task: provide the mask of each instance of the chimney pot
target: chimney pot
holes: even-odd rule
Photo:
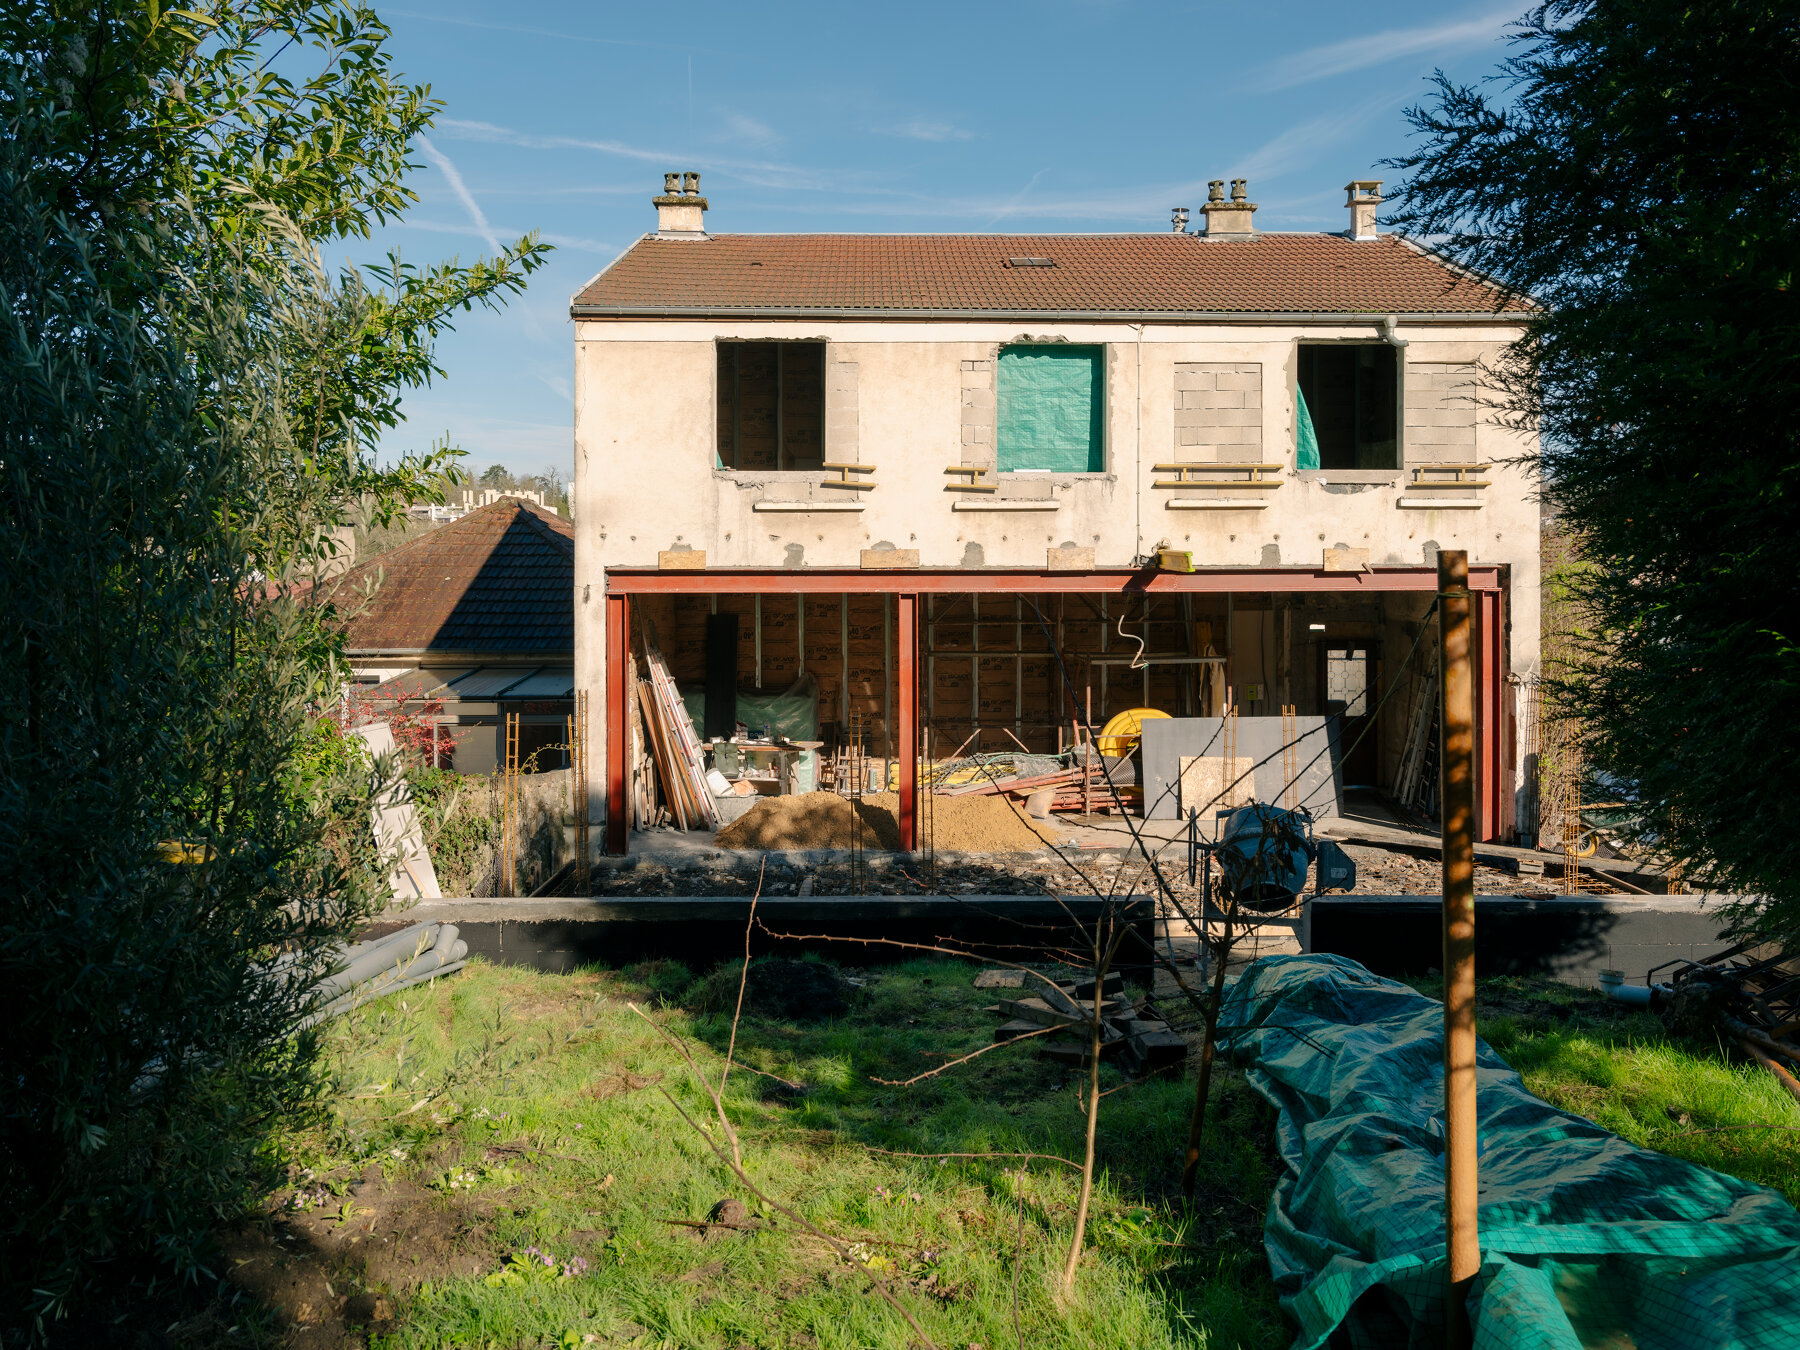
[[[1378,207],[1384,199],[1379,195],[1383,180],[1354,180],[1346,185],[1348,207],[1351,213],[1351,226],[1347,233],[1352,240],[1363,241],[1372,240],[1378,237],[1377,216]]]
[[[705,240],[704,214],[708,207],[707,199],[699,195],[699,172],[665,173],[664,193],[652,199],[658,213],[656,237],[660,239]]]
[[[1203,209],[1206,217],[1205,236],[1211,238],[1248,239],[1255,235],[1253,215],[1257,208],[1255,204],[1247,200],[1247,179],[1233,179],[1230,200],[1226,200],[1223,180],[1210,180],[1209,185],[1209,198]]]
[[[1174,207],[1172,211],[1172,232],[1185,233],[1190,217],[1189,207]]]

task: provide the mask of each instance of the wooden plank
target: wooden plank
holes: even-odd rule
[[[1213,811],[1234,810],[1255,800],[1253,771],[1255,759],[1239,755],[1230,762],[1229,770],[1224,755],[1211,756],[1183,756],[1178,759],[1180,809],[1184,817],[1191,807],[1198,808],[1209,824]]]

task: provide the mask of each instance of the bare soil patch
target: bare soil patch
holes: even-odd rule
[[[855,803],[832,792],[815,792],[767,799],[719,832],[716,842],[720,848],[756,850],[783,849],[848,849],[858,844],[857,824],[860,813],[862,847],[884,850],[898,849],[897,793],[872,794]],[[1042,833],[998,796],[940,797],[921,803],[921,812],[931,812],[935,848],[946,851],[991,852],[1034,852],[1056,837],[1047,825]]]
[[[289,1197],[317,1195],[322,1182],[313,1179],[276,1194],[265,1216],[223,1235],[221,1244],[233,1282],[278,1316],[285,1329],[285,1350],[335,1350],[366,1345],[369,1335],[392,1330],[396,1296],[424,1281],[481,1274],[499,1264],[489,1233],[488,1213],[476,1204],[433,1192],[404,1177],[384,1178],[379,1164],[373,1164],[342,1195],[302,1210],[292,1209]]]

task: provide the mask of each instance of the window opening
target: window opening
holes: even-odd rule
[[[717,345],[718,468],[752,471],[819,469],[824,461],[824,342],[722,342]]]
[[[1309,467],[1299,461],[1306,454],[1306,431],[1311,430],[1319,468],[1380,470],[1400,468],[1397,426],[1398,361],[1396,348],[1386,343],[1302,344],[1298,350],[1297,467]]]
[[[1104,471],[1104,440],[1103,347],[1058,344],[1049,346],[1015,346],[1002,348],[998,359],[996,453],[999,472],[1099,473]]]
[[[1326,650],[1326,700],[1328,705],[1337,705],[1336,710],[1348,718],[1366,715],[1368,692],[1368,651],[1363,648],[1339,648]]]

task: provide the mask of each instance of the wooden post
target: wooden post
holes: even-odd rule
[[[1447,1262],[1446,1344],[1452,1350],[1462,1350],[1471,1343],[1465,1303],[1481,1260],[1477,1224],[1477,1116],[1473,848],[1475,824],[1474,699],[1471,653],[1471,604],[1466,551],[1439,552],[1440,704],[1440,798],[1442,817],[1445,1119],[1446,1137],[1445,1163]]]
[[[900,850],[908,852],[917,849],[917,793],[919,750],[918,719],[918,594],[900,594],[898,599],[898,754],[900,762],[898,780],[898,829]]]

